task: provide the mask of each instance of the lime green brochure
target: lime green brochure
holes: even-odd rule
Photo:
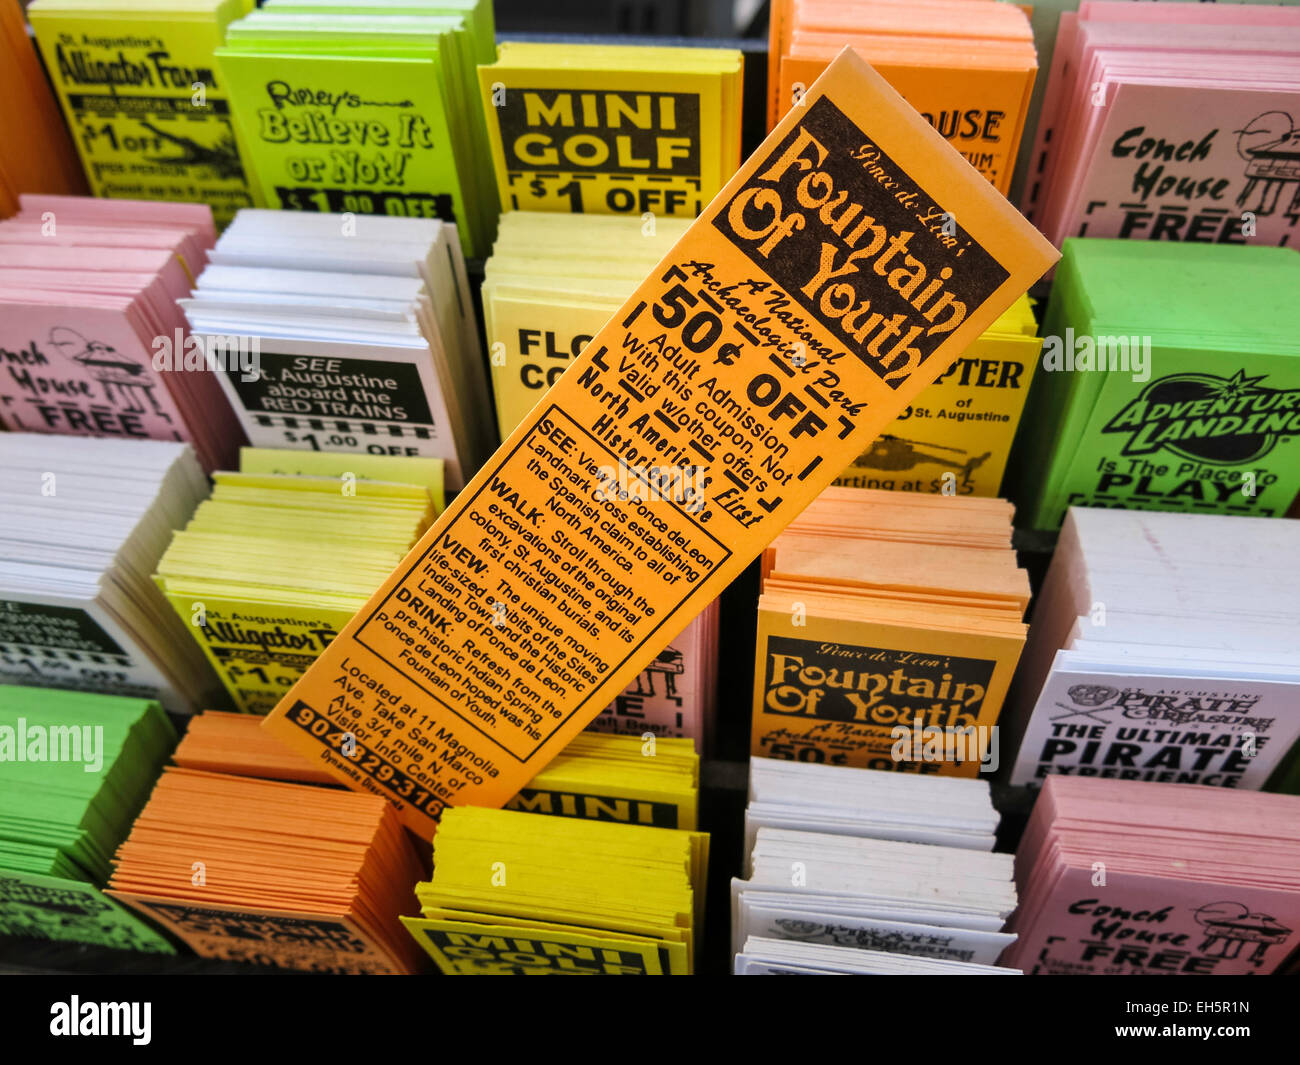
[[[162,954],[175,954],[176,950],[162,935],[91,885],[79,881],[27,873],[21,874],[0,871],[0,935],[31,939],[78,942],[98,947]]]
[[[354,15],[285,15],[271,12],[236,22],[217,60],[231,84],[236,125],[257,174],[256,198],[264,206],[287,209],[436,218],[455,223],[466,255],[485,255],[494,213],[475,176],[479,142],[467,117],[478,102],[467,94],[468,68],[474,59],[462,16],[366,18]]]

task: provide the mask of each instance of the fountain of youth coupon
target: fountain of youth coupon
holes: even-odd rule
[[[411,829],[429,837],[445,805],[501,806],[601,711],[864,447],[1057,259],[1056,251],[864,62],[846,51],[779,125],[483,468],[263,725],[346,783],[391,799]]]

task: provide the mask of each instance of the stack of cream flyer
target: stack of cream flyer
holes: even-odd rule
[[[193,331],[203,337],[221,337],[256,354],[254,373],[232,370],[222,375],[222,385],[252,444],[260,447],[443,458],[448,487],[459,488],[491,451],[497,439],[492,424],[478,413],[491,409],[488,388],[456,226],[436,220],[249,209],[241,212],[217,243],[190,299],[180,300]]]
[[[1000,817],[993,804],[988,780],[896,773],[816,763],[754,757],[750,761],[748,805],[745,814],[746,848],[752,849],[759,827],[782,828],[992,851]]]
[[[1300,618],[1300,529],[1295,522],[1233,516],[1077,508],[1070,508],[1036,610],[1017,685],[1019,696],[1004,718],[1011,738],[1021,737],[1010,783],[1038,788],[1052,774],[1259,790],[1285,761],[1300,734],[1300,653],[1294,637]]]
[[[1011,856],[991,853],[999,818],[992,805],[987,782],[753,758],[751,764],[749,807],[746,813],[746,880],[732,880],[732,934],[736,974],[819,973],[886,973],[1015,974],[994,964],[1015,938],[1000,931],[1016,905]]]
[[[130,441],[2,432],[0,442],[0,628],[0,683],[71,689],[159,700],[168,711],[190,711],[220,689],[182,617],[172,610],[150,578],[174,528],[184,524],[208,490],[207,480],[189,445],[149,440]]]

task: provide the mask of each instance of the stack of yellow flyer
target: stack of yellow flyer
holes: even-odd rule
[[[502,206],[507,209],[580,213],[696,217],[739,167],[743,55],[737,50],[723,49],[509,42],[500,45],[497,61],[478,70]]]
[[[686,220],[573,215],[524,211],[503,214],[492,256],[486,261],[482,297],[498,426],[502,440],[509,435],[689,226]],[[711,738],[716,685],[717,608],[714,603],[694,619],[605,709],[590,727],[600,732],[692,738],[702,751]],[[635,468],[612,466],[611,491],[640,489]],[[632,358],[641,349],[639,345],[625,353]]]
[[[401,919],[444,974],[613,975],[691,975],[703,911],[709,836],[703,833],[553,817],[535,817],[513,811],[461,806],[445,810],[435,838],[433,879],[415,886],[422,917]]]
[[[688,223],[670,218],[576,217],[535,211],[509,211],[502,215],[491,257],[486,262],[482,296],[498,425],[502,439],[509,435],[594,335],[631,294],[686,229]]]
[[[854,461],[835,482],[850,487],[956,495],[997,496],[1035,372],[1041,345],[1030,299],[1023,295],[886,429]]]
[[[231,85],[231,109],[255,178],[257,205],[290,210],[442,219],[456,224],[466,256],[484,255],[494,227],[498,206],[488,164],[487,133],[477,100],[474,69],[495,56],[491,0],[429,0],[425,3],[382,0],[341,3],[318,0],[274,0],[231,25],[217,61]]]
[[[698,815],[699,758],[693,740],[581,733],[506,805],[507,809],[554,815],[680,829],[695,829]]]
[[[751,753],[767,757],[867,768],[969,777],[998,769],[996,721],[1027,635],[1022,619],[1029,600],[1029,582],[1011,547],[1013,507],[1001,500],[880,492],[832,487],[810,505],[765,552],[759,609]]]
[[[435,514],[429,487],[414,474],[408,482],[367,480],[352,468],[359,455],[310,455],[313,477],[291,473],[217,472],[213,497],[199,506],[184,529],[176,533],[158,565],[155,580],[217,670],[235,704],[245,712],[266,713],[324,649],[425,530]],[[369,711],[379,693],[362,687],[339,695]],[[372,715],[361,716],[359,708],[354,735],[363,744],[372,730],[385,727]]]
[[[442,460],[415,456],[397,456],[372,454],[340,455],[322,452],[250,447],[242,447],[239,454],[240,471],[245,473],[290,474],[338,479],[349,473],[358,480],[381,481],[423,485],[427,490],[435,515],[441,512],[445,503],[445,469]]]
[[[116,198],[208,203],[219,225],[228,222],[238,208],[251,204],[249,185],[232,126],[229,87],[213,58],[229,24],[254,5],[252,0],[36,0],[26,9],[94,195]]]

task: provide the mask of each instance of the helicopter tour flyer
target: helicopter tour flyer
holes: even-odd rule
[[[225,80],[216,69],[213,53],[223,40],[226,24],[243,13],[239,0],[227,0],[205,12],[113,11],[109,17],[95,18],[83,10],[44,9],[36,3],[28,14],[94,195],[108,198],[208,203],[219,228],[229,222],[239,208],[253,205],[231,122]]]
[[[1042,342],[1038,336],[1029,299],[1022,298],[982,336],[863,450],[834,482],[843,487],[986,497],[997,497],[1036,368]]]

